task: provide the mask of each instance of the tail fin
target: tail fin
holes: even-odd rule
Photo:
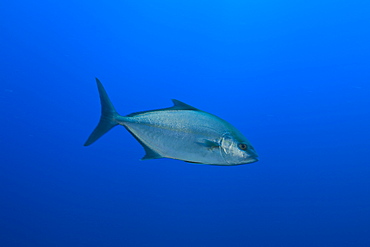
[[[99,122],[97,126],[91,134],[87,140],[84,145],[85,146],[91,145],[93,143],[102,136],[115,126],[118,125],[117,118],[119,115],[116,111],[107,94],[101,82],[96,77],[96,81],[100,97],[101,107],[101,117]]]

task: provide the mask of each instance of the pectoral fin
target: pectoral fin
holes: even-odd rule
[[[203,139],[197,142],[197,143],[202,146],[210,149],[216,148],[220,147],[220,144],[214,141],[209,140],[205,139]]]

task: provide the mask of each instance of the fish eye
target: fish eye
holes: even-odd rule
[[[247,150],[248,146],[246,144],[242,143],[241,143],[238,145],[239,149],[243,150]]]

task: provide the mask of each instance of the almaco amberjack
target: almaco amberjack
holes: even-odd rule
[[[116,125],[122,125],[132,134],[143,147],[146,153],[142,160],[164,158],[168,158],[181,160],[192,163],[228,166],[246,164],[258,161],[256,152],[248,140],[234,127],[224,120],[216,116],[193,107],[177,100],[172,99],[174,106],[167,108],[133,113],[126,116],[122,116],[118,114],[110,100],[101,82],[96,78],[101,104],[101,116],[100,121],[84,145],[87,146],[94,142]]]

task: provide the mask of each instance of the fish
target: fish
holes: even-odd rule
[[[176,99],[171,99],[174,105],[171,107],[153,110],[137,112],[132,113],[125,116],[118,114],[100,80],[96,77],[96,81],[99,93],[101,106],[101,116],[98,124],[86,141],[84,146],[89,146],[114,127],[118,125],[124,126],[142,146],[145,150],[145,154],[141,160],[146,160],[164,158],[179,160],[191,163],[225,166],[232,166],[252,163],[258,161],[258,155],[254,148],[244,135],[237,129],[229,123],[222,119],[214,115],[191,106]]]

